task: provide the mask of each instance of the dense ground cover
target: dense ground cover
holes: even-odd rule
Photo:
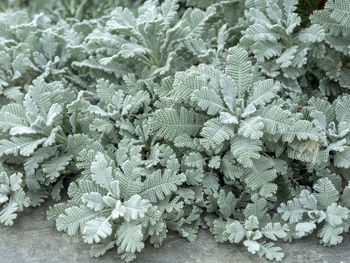
[[[317,232],[322,244],[330,246],[340,243],[350,226],[350,190],[348,170],[350,163],[350,5],[348,0],[319,1],[271,0],[226,1],[222,0],[107,1],[81,0],[39,1],[5,1],[0,4],[0,101],[0,223],[12,225],[19,212],[30,206],[38,206],[48,198],[58,201],[48,212],[48,219],[56,221],[57,229],[65,232],[70,241],[92,243],[91,256],[99,256],[114,248],[127,261],[132,261],[148,242],[159,248],[168,231],[174,231],[190,241],[195,240],[198,228],[208,228],[218,242],[243,243],[251,253],[273,260],[281,260],[284,254],[274,241],[291,241]],[[59,202],[67,191],[69,201]]]

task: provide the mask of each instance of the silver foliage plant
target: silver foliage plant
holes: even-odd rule
[[[296,12],[297,0],[265,1],[260,0],[226,1],[164,0],[130,4],[122,0],[117,7],[108,2],[103,14],[82,19],[81,14],[71,10],[36,14],[31,7],[24,11],[7,11],[0,14],[0,158],[0,222],[11,226],[19,213],[27,207],[39,205],[50,197],[57,201],[68,194],[64,201],[49,208],[48,219],[56,221],[57,229],[65,232],[69,241],[91,243],[91,256],[101,256],[114,247],[125,261],[132,261],[148,242],[156,247],[160,246],[170,230],[193,242],[200,228],[208,228],[218,242],[242,243],[251,253],[272,260],[281,261],[284,255],[277,243],[296,239],[317,233],[322,244],[330,246],[340,243],[350,226],[350,178],[347,173],[350,166],[350,97],[348,93],[350,78],[350,3],[345,0],[329,0],[323,9],[311,14],[309,26],[301,27],[301,20]]]

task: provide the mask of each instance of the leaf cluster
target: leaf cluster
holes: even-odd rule
[[[47,1],[40,14],[34,0],[24,9],[18,8],[21,1],[15,2],[0,14],[0,222],[11,226],[19,213],[28,206],[37,206],[50,197],[57,201],[67,192],[69,198],[50,207],[48,217],[71,241],[91,244],[91,256],[101,256],[114,247],[125,261],[132,261],[147,243],[159,248],[170,230],[193,242],[200,228],[208,228],[218,242],[241,243],[253,254],[280,262],[284,255],[278,244],[279,240],[291,241],[317,232],[322,244],[330,246],[341,242],[350,225],[350,191],[348,170],[350,166],[350,97],[348,93],[350,76],[350,6],[346,0],[329,0],[324,7],[311,15],[309,24],[303,26],[296,0],[199,1],[195,0],[133,1]]]

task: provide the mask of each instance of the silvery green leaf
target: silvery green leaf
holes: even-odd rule
[[[24,176],[20,173],[16,173],[12,174],[9,178],[11,189],[11,190],[15,192],[16,191],[17,191],[22,188],[22,176]]]
[[[114,198],[110,196],[103,196],[102,199],[103,197],[103,201],[105,205],[111,208],[115,207],[117,200]]]
[[[111,215],[113,219],[116,219],[123,216],[127,213],[127,210],[125,206],[123,205],[122,205],[120,200],[118,200],[115,202],[115,206],[113,210],[112,211]]]
[[[109,167],[107,162],[103,154],[99,153],[95,156],[95,160],[91,163],[91,170],[92,174],[91,176],[94,181],[103,188],[108,189],[113,180],[112,171],[112,167]]]
[[[221,112],[220,115],[220,119],[221,123],[226,124],[238,124],[238,120],[236,116],[234,116],[227,112]]]
[[[120,192],[119,181],[118,181],[115,180],[111,182],[109,189],[111,193],[116,199],[120,199]]]
[[[278,239],[276,238],[283,238],[287,236],[287,233],[289,230],[288,226],[286,224],[282,225],[279,223],[269,223],[263,227],[262,232],[263,235],[268,238],[275,241]]]
[[[327,207],[326,214],[326,220],[330,225],[335,226],[339,225],[345,220],[348,218],[349,214],[350,211],[346,208],[340,206],[335,203],[333,203]]]
[[[325,35],[324,30],[321,26],[317,24],[314,24],[309,27],[302,30],[298,35],[299,40],[304,43],[307,43],[318,42],[322,41]]]
[[[229,235],[228,237],[231,243],[239,243],[243,240],[246,231],[240,222],[236,221],[235,221],[230,224],[226,226],[225,232]]]
[[[97,192],[91,192],[89,193],[85,193],[82,197],[82,201],[84,204],[85,202],[87,207],[94,210],[95,211],[101,211],[105,206],[104,202],[103,201],[103,197]]]
[[[56,103],[54,104],[52,104],[47,114],[46,125],[49,126],[53,125],[53,124],[57,125],[59,124],[59,120],[63,117],[61,115],[63,111],[62,106]]]
[[[295,228],[296,232],[296,235],[300,238],[308,235],[311,234],[316,227],[316,225],[315,223],[311,221],[312,222],[302,222],[297,224]]]
[[[318,234],[318,236],[322,238],[321,241],[324,245],[329,246],[338,244],[343,241],[343,237],[339,235],[344,231],[343,227],[335,227],[329,224],[325,224],[321,230]]]
[[[134,195],[128,200],[124,202],[125,212],[124,216],[125,220],[129,221],[131,220],[135,220],[139,218],[143,218],[151,205],[150,204],[148,200],[144,199],[143,199],[138,195]]]
[[[251,231],[259,227],[259,222],[256,216],[251,216],[246,220],[244,225],[247,230],[250,231]]]
[[[102,239],[106,238],[107,236],[111,235],[112,231],[112,229],[111,225],[106,218],[100,217],[102,218],[96,218],[91,220],[86,223],[84,228],[83,231],[83,238],[85,242],[91,244],[94,242],[98,243]]]
[[[302,205],[305,208],[313,210],[317,209],[317,201],[315,197],[307,190],[302,190],[302,192],[300,194],[299,201]]]
[[[260,247],[260,244],[258,242],[251,240],[245,240],[243,243],[247,248],[250,253],[255,254],[259,251]]]

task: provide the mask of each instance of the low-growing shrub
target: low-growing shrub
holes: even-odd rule
[[[329,0],[309,9],[315,1],[277,0],[252,0],[242,1],[211,0],[117,1],[72,0],[64,1],[12,1],[0,4],[0,172],[0,223],[12,226],[20,210],[37,206],[49,198],[59,201],[67,193],[69,197],[49,208],[48,219],[56,221],[57,229],[64,232],[71,241],[91,244],[91,256],[101,256],[114,247],[125,261],[132,261],[148,242],[159,248],[169,231],[173,231],[193,242],[200,228],[208,228],[218,242],[242,243],[252,253],[278,262],[285,256],[276,242],[289,241],[317,233],[321,243],[328,246],[339,244],[350,227],[350,190],[348,170],[350,165],[350,2],[346,0]]]

